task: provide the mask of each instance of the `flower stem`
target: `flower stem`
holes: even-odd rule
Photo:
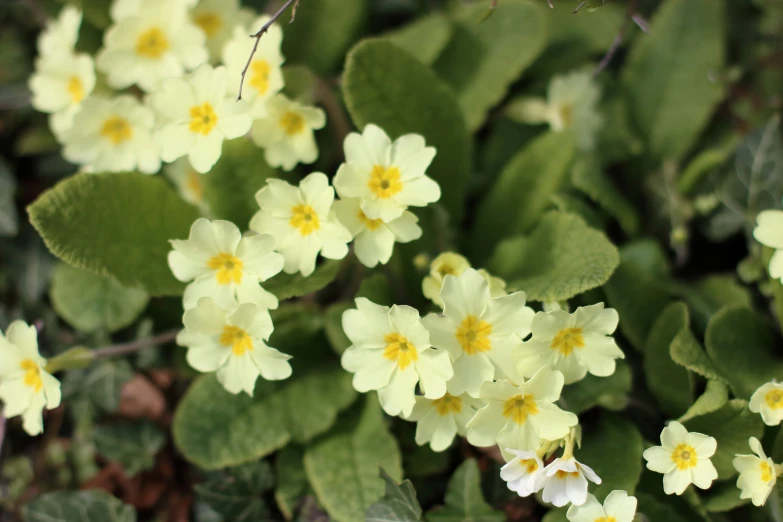
[[[155,336],[127,343],[112,345],[93,350],[93,359],[97,360],[120,356],[137,352],[150,346],[168,343],[174,341],[181,329],[176,329],[164,332]]]

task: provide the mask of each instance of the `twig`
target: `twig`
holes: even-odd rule
[[[580,9],[584,6],[587,1],[588,0],[583,0],[576,8],[573,12],[573,14],[574,14],[578,13]]]
[[[549,6],[551,10],[552,8],[553,10],[554,6],[552,2],[552,0],[547,0],[548,6]]]
[[[645,33],[649,33],[649,25],[647,21],[639,13],[635,12],[631,14],[631,18],[638,27]]]
[[[292,15],[290,23],[294,21],[299,0],[287,0],[285,4],[264,24],[258,32],[249,36],[256,39],[246,65],[242,71],[238,96],[237,101],[242,100],[242,94],[243,86],[246,74],[251,64],[252,59],[256,52],[261,38],[286,10],[293,4]]]
[[[165,332],[155,336],[127,343],[107,346],[93,350],[93,359],[97,360],[124,355],[136,352],[150,346],[172,342],[181,330],[178,329]]]
[[[596,76],[606,68],[615,56],[621,45],[626,32],[628,29],[631,21],[637,24],[645,33],[649,31],[649,26],[642,16],[636,12],[638,0],[631,0],[628,5],[627,15],[624,20],[616,36],[611,45],[601,60],[593,73],[594,78]],[[586,2],[582,2],[577,9],[577,10]]]

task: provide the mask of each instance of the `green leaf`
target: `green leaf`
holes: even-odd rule
[[[0,253],[5,259],[8,271],[14,275],[10,282],[23,304],[28,305],[38,303],[44,295],[49,285],[52,270],[56,262],[55,258],[51,255],[41,239],[31,226],[25,225],[19,235],[12,240],[0,243]]]
[[[783,360],[775,351],[777,336],[766,320],[757,313],[742,306],[724,308],[714,315],[708,325],[705,337],[708,354],[718,372],[725,377],[737,397],[748,399],[761,385],[783,375]]]
[[[435,71],[457,94],[469,129],[474,131],[482,125],[490,109],[503,99],[511,85],[543,50],[546,40],[546,22],[542,6],[520,0],[503,0],[496,13],[480,22],[488,7],[483,3],[463,7],[457,11],[454,22],[454,33],[448,45],[439,57],[434,66]]]
[[[466,459],[457,469],[449,480],[445,500],[445,506],[431,510],[427,514],[427,521],[432,522],[502,522],[506,519],[504,512],[493,509],[484,499],[481,489],[481,475],[475,459]]]
[[[0,160],[0,237],[5,236],[15,236],[19,230],[19,223],[16,205],[14,200],[16,191],[16,182],[13,175],[4,161]]]
[[[608,213],[616,219],[626,234],[635,235],[638,231],[640,226],[638,213],[634,207],[614,185],[595,158],[586,158],[575,162],[572,173],[572,182],[576,188],[588,195],[591,199],[597,203]]]
[[[309,481],[321,503],[332,518],[338,522],[364,522],[367,508],[382,496],[385,490],[383,481],[378,475],[378,467],[384,468],[394,480],[401,480],[402,474],[400,453],[396,441],[387,429],[376,394],[365,395],[363,409],[351,411],[337,423],[334,430],[310,444],[305,451],[304,466]]]
[[[567,509],[563,508],[554,508],[556,509],[551,509],[546,513],[542,519],[542,522],[569,522],[566,516]]]
[[[392,306],[394,304],[394,295],[387,276],[382,273],[374,273],[364,278],[361,283],[357,292],[356,297],[363,297],[368,299],[374,303],[386,306]]]
[[[601,406],[611,409],[619,409],[624,407],[627,402],[627,397],[632,388],[632,375],[629,365],[623,361],[618,361],[615,372],[609,377],[599,377],[589,374],[583,379],[567,386],[563,390],[561,398],[564,403],[564,408],[574,413],[579,414],[597,406]]]
[[[679,290],[693,312],[693,319],[699,329],[703,332],[712,316],[723,307],[729,305],[742,305],[752,309],[752,294],[748,288],[739,283],[733,274],[713,274],[702,278],[693,283],[684,286]]]
[[[316,87],[319,80],[315,75],[308,67],[300,65],[292,65],[282,67],[284,79],[284,86],[283,93],[289,98],[298,101],[303,104],[312,105],[316,104]],[[290,181],[296,182],[295,178]]]
[[[585,428],[581,448],[576,455],[577,459],[591,467],[603,481],[592,493],[602,502],[608,494],[614,490],[624,490],[633,495],[642,473],[642,455],[644,448],[642,437],[637,428],[632,422],[614,414],[603,414],[596,424]]]
[[[427,173],[439,183],[442,191],[441,201],[455,220],[460,220],[471,166],[471,141],[455,94],[425,66],[415,58],[392,43],[382,40],[371,40],[360,43],[352,49],[348,56],[343,77],[343,90],[347,107],[354,123],[360,129],[371,122],[380,126],[393,138],[408,133],[418,133],[425,137],[427,144],[437,148],[437,154]]]
[[[278,507],[287,520],[291,520],[301,499],[308,491],[309,487],[303,465],[304,448],[298,445],[289,444],[277,454],[275,464],[277,483],[274,495]]]
[[[747,504],[752,500],[748,499],[740,499],[740,491],[737,487],[736,482],[732,481],[715,483],[703,497],[702,499],[705,510],[712,513],[726,512]]]
[[[345,311],[354,307],[354,303],[341,302],[330,305],[326,310],[324,316],[324,321],[325,333],[330,345],[335,352],[340,356],[352,343],[345,333],[342,327],[342,316]]]
[[[384,35],[384,37],[394,44],[412,55],[426,65],[432,65],[447,45],[452,35],[452,26],[449,20],[440,14],[433,14],[419,18],[402,28]]]
[[[264,283],[263,288],[277,296],[279,300],[283,300],[308,294],[319,291],[331,283],[336,277],[341,266],[341,262],[337,260],[326,260],[320,264],[312,274],[306,277],[299,273],[294,274],[280,273]]]
[[[258,461],[208,474],[206,482],[195,485],[194,489],[200,499],[227,521],[236,522],[256,522],[270,519],[268,510],[261,495],[273,487],[275,478],[270,465],[265,461]]]
[[[381,468],[380,477],[385,481],[385,495],[367,509],[365,522],[416,522],[421,520],[422,510],[417,499],[415,490],[409,479],[399,483],[393,479]]]
[[[528,232],[537,222],[549,203],[549,198],[567,183],[574,148],[573,135],[568,132],[553,133],[549,132],[537,138],[522,149],[508,162],[497,180],[478,206],[471,244],[474,257],[485,260],[499,240],[513,234]]]
[[[335,422],[338,412],[350,405],[357,396],[351,385],[351,376],[340,368],[326,367],[278,384],[258,379],[253,398],[243,395],[234,396],[225,391],[213,375],[204,376],[192,384],[180,403],[174,416],[173,433],[175,444],[186,459],[205,469],[213,469],[245,463],[265,456],[284,446],[291,440],[305,442],[329,429]]]
[[[142,471],[148,470],[154,467],[156,456],[166,442],[166,434],[152,422],[145,420],[137,422],[124,422],[93,428],[93,439],[99,453],[107,459],[121,464],[127,476],[133,476]]]
[[[76,7],[82,11],[86,21],[98,28],[103,29],[107,28],[111,23],[109,12],[110,0],[56,0],[60,3],[72,5]]]
[[[677,189],[681,194],[686,195],[699,185],[702,179],[724,163],[737,144],[737,138],[733,136],[716,147],[707,149],[702,151],[692,159],[680,174],[677,183]]]
[[[584,220],[586,224],[592,228],[602,230],[607,224],[607,219],[581,195],[573,191],[566,191],[554,193],[550,198],[553,208],[562,212],[574,214]]]
[[[675,302],[666,307],[655,322],[645,343],[643,367],[647,384],[661,410],[669,417],[677,417],[683,414],[689,407],[693,401],[691,378],[687,369],[677,364],[670,354],[670,348],[674,339],[680,332],[688,330],[690,321],[687,306],[681,302]]]
[[[598,54],[604,52],[610,47],[623,20],[625,14],[623,9],[615,5],[611,5],[595,14],[586,16],[582,14],[574,15],[572,9],[563,8],[559,9],[546,9],[545,12],[548,23],[548,46],[562,52],[564,48],[570,48],[571,52],[577,52],[583,50],[591,54]]]
[[[105,276],[115,276],[124,286],[144,288],[151,296],[180,295],[185,285],[176,280],[168,267],[167,256],[171,248],[168,240],[187,237],[191,225],[198,217],[197,210],[183,201],[162,179],[135,173],[117,174],[78,174],[61,182],[38,198],[28,209],[30,220],[52,253],[69,264]]]
[[[650,495],[645,493],[638,493],[636,496],[638,501],[637,514],[641,514],[645,516],[648,521],[655,522],[659,521],[672,522],[693,522],[687,515],[672,505],[665,503]]]
[[[715,380],[708,380],[704,393],[702,394],[678,420],[683,423],[692,418],[714,412],[720,409],[727,403],[729,399],[727,386],[723,382]]]
[[[670,353],[672,360],[681,366],[699,375],[708,379],[716,380],[727,383],[727,380],[722,376],[697,340],[689,329],[678,333],[673,340],[670,346]]]
[[[133,371],[129,363],[123,360],[108,360],[102,362],[87,372],[85,376],[79,378],[78,385],[81,391],[85,392],[92,403],[106,412],[115,412],[119,407],[123,385],[134,376]]]
[[[58,491],[37,496],[22,508],[22,512],[25,522],[133,522],[137,520],[135,511],[133,507],[125,504],[105,491],[99,490],[87,490],[85,491]]]
[[[710,75],[724,67],[724,3],[719,0],[666,0],[659,8],[651,22],[649,34],[637,39],[632,47],[622,75],[622,81],[629,100],[632,118],[638,129],[647,140],[648,154],[655,160],[678,159],[690,149],[707,123],[716,105],[723,95],[721,84],[710,80]]]
[[[496,250],[489,265],[489,272],[507,280],[511,290],[525,290],[528,300],[548,302],[564,300],[601,285],[607,281],[619,263],[619,255],[617,250],[602,232],[589,228],[578,216],[559,212],[548,212],[529,236],[518,236],[502,242]]]
[[[102,329],[112,333],[131,324],[145,308],[148,302],[148,295],[142,290],[125,287],[110,276],[101,276],[60,262],[53,271],[50,292],[50,299],[55,310],[72,327],[85,332],[89,332]]]

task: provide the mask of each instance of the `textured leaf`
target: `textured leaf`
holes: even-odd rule
[[[102,490],[87,490],[85,491],[60,491],[44,494],[34,498],[22,508],[23,518],[27,522],[133,522],[137,520],[134,508],[124,504],[118,499]]]
[[[401,456],[396,441],[386,427],[376,394],[369,394],[365,398],[361,411],[355,410],[350,412],[337,423],[334,430],[310,444],[305,451],[304,466],[309,481],[319,500],[331,517],[338,522],[364,522],[367,508],[384,495],[384,482],[378,475],[378,466],[382,468],[395,480],[402,480]]]
[[[166,441],[166,436],[164,432],[150,421],[145,420],[137,422],[125,422],[96,427],[93,431],[93,439],[98,452],[108,460],[120,463],[128,477],[140,472],[153,468],[155,463],[155,457]]]
[[[635,41],[624,69],[622,79],[630,104],[632,119],[647,141],[649,155],[655,160],[678,159],[690,149],[706,124],[715,106],[723,94],[720,84],[711,80],[709,75],[722,68],[724,60],[724,3],[719,0],[666,0],[659,8],[651,22],[649,34]]]
[[[683,513],[672,505],[662,502],[651,495],[644,493],[636,494],[638,502],[637,513],[643,515],[651,522],[663,521],[668,522],[693,522],[688,518],[688,514]]]
[[[319,291],[331,283],[336,277],[342,262],[335,260],[326,260],[320,264],[312,274],[306,277],[299,273],[294,274],[280,273],[264,283],[263,286],[266,290],[274,294],[281,300],[297,297]]]
[[[597,406],[613,409],[623,408],[627,402],[627,396],[632,388],[632,375],[629,365],[623,361],[618,361],[615,372],[609,377],[599,377],[589,374],[583,379],[567,386],[563,390],[561,398],[564,403],[564,408],[576,414],[581,413]]]
[[[277,454],[275,464],[277,483],[274,495],[278,507],[287,520],[291,520],[294,515],[297,505],[309,489],[309,487],[303,465],[304,450],[301,446],[289,444]]]
[[[690,330],[683,330],[676,335],[670,346],[670,354],[672,358],[676,363],[697,374],[709,379],[727,382],[717,369],[708,355],[693,335]]]
[[[716,411],[723,407],[729,400],[727,385],[720,381],[714,380],[708,380],[704,393],[700,396],[680,418],[679,422],[683,423],[690,419]]]
[[[134,376],[130,364],[123,360],[112,361],[108,360],[100,363],[95,367],[90,369],[84,378],[80,380],[79,385],[87,394],[92,403],[107,412],[113,412],[118,409],[123,385]]]
[[[16,182],[12,174],[4,161],[0,160],[0,237],[5,236],[13,236],[17,234],[19,230],[19,222],[15,202]]]
[[[426,65],[431,65],[438,57],[449,42],[453,32],[451,22],[443,16],[438,14],[433,14],[418,19],[402,28],[386,34],[384,37],[394,44],[412,55]]]
[[[115,276],[124,286],[144,288],[150,295],[180,295],[185,286],[173,277],[167,263],[167,255],[171,248],[168,240],[187,237],[191,225],[198,217],[197,210],[183,201],[162,179],[134,173],[118,174],[79,174],[66,179],[39,197],[28,209],[31,222],[43,238],[50,251],[67,263],[105,276]]]
[[[579,160],[574,165],[572,173],[572,181],[575,187],[586,194],[597,203],[608,213],[616,219],[627,235],[635,235],[639,228],[639,217],[634,207],[614,185],[594,158]]]
[[[729,511],[750,503],[751,499],[740,499],[740,490],[736,487],[736,482],[732,480],[727,482],[718,482],[712,486],[702,499],[705,510],[709,512],[724,512]],[[776,490],[773,494],[777,493]]]
[[[381,273],[374,273],[364,278],[361,283],[357,292],[356,297],[363,297],[368,299],[374,303],[386,306],[392,306],[394,304],[394,295],[387,276]]]
[[[261,495],[273,487],[275,478],[270,465],[265,461],[258,461],[216,472],[210,473],[205,482],[195,485],[194,488],[199,498],[226,521],[237,522],[257,522],[270,519],[268,510]]]
[[[526,291],[528,300],[549,302],[563,300],[604,284],[618,265],[619,255],[617,250],[602,232],[589,228],[578,216],[559,212],[548,212],[529,236],[518,236],[502,242],[497,248],[489,265],[490,272],[507,280],[510,289]]]
[[[12,240],[0,243],[0,252],[7,261],[7,267],[10,273],[14,274],[11,282],[22,302],[27,305],[38,303],[45,293],[49,285],[52,271],[56,261],[32,227],[26,225],[22,229],[20,234]]]
[[[416,492],[410,480],[405,480],[400,484],[390,477],[382,468],[379,473],[385,484],[385,495],[369,507],[366,514],[366,522],[416,522],[421,520],[422,510],[417,499]]]
[[[682,287],[679,291],[688,304],[693,314],[693,320],[702,333],[705,330],[710,318],[723,307],[729,305],[742,305],[752,308],[752,294],[748,288],[738,282],[734,274],[713,274],[702,278],[695,282]]]
[[[446,493],[445,506],[433,510],[427,513],[427,520],[431,522],[503,522],[506,518],[503,512],[493,509],[484,499],[481,489],[481,475],[475,459],[466,459],[457,469],[449,480]]]
[[[463,210],[463,201],[471,166],[471,142],[455,94],[424,65],[415,58],[392,43],[381,40],[363,42],[354,47],[348,56],[343,77],[343,90],[347,107],[354,123],[360,129],[371,122],[378,125],[394,138],[407,133],[417,133],[424,136],[428,144],[437,148],[437,154],[427,173],[440,184],[442,192],[441,201],[455,220],[459,220]]]
[[[50,300],[57,313],[71,326],[82,331],[89,332],[101,329],[111,332],[121,329],[131,324],[146,307],[148,300],[147,294],[142,290],[125,287],[110,276],[100,276],[88,271],[73,267],[64,263],[59,263],[53,272],[50,293]]]

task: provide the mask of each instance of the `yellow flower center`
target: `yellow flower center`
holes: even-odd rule
[[[559,108],[560,118],[564,128],[571,127],[573,122],[573,107],[570,105],[564,105]]]
[[[193,22],[201,28],[208,38],[212,37],[223,27],[223,21],[219,14],[214,12],[202,12],[193,16]]]
[[[779,409],[783,408],[783,390],[777,389],[773,389],[766,393],[765,398],[765,402],[769,408],[774,409]]]
[[[449,264],[444,264],[437,268],[437,272],[443,277],[447,275],[458,275],[457,272],[456,268]]]
[[[370,231],[374,231],[381,227],[384,222],[380,219],[372,219],[368,218],[364,212],[360,209],[358,212],[357,216],[361,223]]]
[[[617,522],[615,517],[610,516],[608,517],[600,517],[594,520],[596,521],[593,522]]]
[[[503,411],[503,416],[512,420],[516,423],[521,425],[525,423],[528,416],[537,414],[539,411],[535,403],[534,396],[532,395],[521,395],[521,394],[510,398],[505,401]]]
[[[227,347],[230,346],[234,355],[240,356],[249,351],[253,351],[253,346],[252,339],[245,330],[236,326],[225,325],[219,339],[220,344]]]
[[[384,167],[379,165],[375,165],[372,170],[368,184],[371,191],[377,196],[382,199],[387,199],[401,191],[404,184],[400,181],[401,177],[400,170],[396,167]]]
[[[773,480],[774,476],[772,466],[767,462],[763,460],[760,464],[761,480],[765,482],[769,482]]]
[[[257,59],[252,62],[250,68],[251,75],[249,83],[252,87],[256,89],[261,96],[269,90],[269,79],[271,68],[269,63],[265,60],[261,59]],[[302,127],[304,126],[304,122],[298,114],[289,112],[285,114],[291,114],[301,120]],[[281,120],[281,125],[285,126]]]
[[[292,206],[292,216],[289,222],[292,227],[297,228],[302,236],[306,236],[320,229],[320,221],[318,216],[314,209],[309,205],[303,204]]]
[[[552,340],[550,347],[554,350],[559,351],[562,355],[567,356],[571,355],[575,348],[581,348],[585,346],[581,328],[566,328],[559,331]]]
[[[491,350],[492,346],[489,337],[492,332],[492,325],[485,321],[480,320],[472,315],[468,315],[462,322],[456,331],[456,337],[464,352],[469,355],[473,355],[479,352],[485,352]]]
[[[580,476],[580,472],[570,472],[562,470],[558,470],[555,474],[555,476],[559,479],[564,479],[568,477],[572,477],[577,478]]]
[[[216,277],[219,284],[223,285],[232,283],[241,284],[243,273],[243,263],[239,258],[227,253],[220,253],[207,261],[207,266],[211,269],[216,271]]]
[[[460,413],[462,409],[462,402],[461,398],[446,393],[444,396],[433,401],[432,404],[440,416],[444,416],[453,413]]]
[[[118,116],[111,116],[105,120],[100,132],[101,136],[109,140],[112,144],[117,145],[127,141],[131,139],[133,134],[132,127],[126,119]]]
[[[168,39],[165,33],[159,27],[152,27],[141,33],[138,37],[135,49],[136,53],[140,56],[153,59],[159,59],[170,47]]]
[[[697,465],[697,455],[695,450],[692,446],[682,443],[675,448],[671,455],[672,461],[676,463],[677,467],[681,470],[685,470],[693,467]]]
[[[190,108],[190,115],[191,119],[189,127],[190,131],[194,133],[199,133],[205,136],[209,135],[212,130],[215,126],[218,120],[218,117],[214,111],[213,107],[209,102],[205,102],[201,105],[195,105]]]
[[[67,86],[67,90],[71,98],[71,102],[74,104],[80,103],[84,98],[85,94],[83,84],[80,78],[76,76],[72,76],[69,80]]]
[[[532,473],[538,470],[539,466],[535,459],[519,459],[519,464],[526,469],[527,473]]]
[[[43,384],[40,372],[41,372],[40,367],[36,362],[31,359],[23,359],[20,365],[25,372],[23,380],[25,385],[33,388],[37,392],[41,391]]]
[[[199,173],[194,170],[190,170],[187,175],[186,186],[193,196],[198,202],[203,200],[204,187]]]
[[[418,361],[418,353],[416,347],[412,344],[408,342],[407,338],[398,333],[386,334],[384,340],[387,344],[384,350],[383,356],[388,359],[396,362],[400,370],[404,370],[412,363]]]
[[[285,134],[289,136],[294,136],[302,133],[305,129],[305,120],[299,113],[292,111],[287,111],[280,117],[279,123]]]

